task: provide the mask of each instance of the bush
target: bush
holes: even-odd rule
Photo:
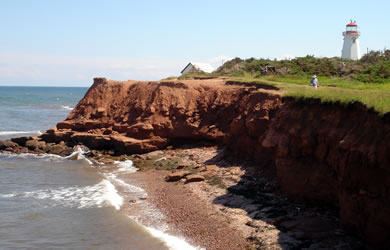
[[[337,77],[341,77],[347,80],[356,80],[367,83],[378,83],[383,82],[390,78],[390,49],[383,52],[379,51],[372,51],[365,55],[358,61],[343,59],[337,57],[329,58],[317,58],[312,55],[308,55],[304,57],[295,58],[291,60],[281,60],[259,59],[251,58],[244,60],[239,58],[235,58],[227,62],[218,69],[217,73],[230,76],[242,76],[249,74],[257,76],[266,75],[272,75],[308,78],[314,74],[330,78]]]

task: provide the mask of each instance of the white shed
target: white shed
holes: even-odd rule
[[[214,69],[210,64],[204,63],[190,63],[192,62],[188,63],[186,67],[181,71],[181,74],[202,73],[200,72],[210,73],[214,71]]]

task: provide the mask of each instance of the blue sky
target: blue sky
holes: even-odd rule
[[[215,67],[220,66],[221,62],[235,57],[276,58],[311,55],[322,57],[340,56],[343,41],[341,34],[350,18],[357,21],[361,35],[360,41],[362,54],[366,52],[367,48],[375,50],[390,48],[390,20],[388,13],[390,6],[389,1],[348,1],[325,1],[249,0],[233,1],[225,0],[169,1],[133,1],[65,0],[61,1],[21,0],[0,0],[0,85],[83,86],[91,85],[93,77],[102,76],[117,80],[156,80],[170,76],[179,75],[181,70],[189,61],[210,63]]]

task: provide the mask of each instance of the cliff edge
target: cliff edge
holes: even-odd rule
[[[108,80],[101,78],[95,78],[94,83],[83,98],[69,115],[66,120],[59,123],[41,136],[48,142],[66,142],[81,143],[93,149],[103,149],[114,150],[116,154],[133,153],[142,153],[159,149],[179,140],[209,140],[219,144],[227,144],[248,155],[253,155],[255,151],[260,151],[252,144],[257,144],[258,137],[263,135],[268,126],[269,122],[281,105],[281,96],[260,92],[254,87],[227,86],[222,79],[149,82],[140,82],[132,81],[120,82]]]

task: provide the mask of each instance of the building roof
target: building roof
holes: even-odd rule
[[[214,69],[210,64],[204,63],[192,63],[194,67],[195,67],[207,73],[210,73],[214,71]]]
[[[194,63],[190,62],[181,72],[182,73],[184,72],[186,68],[187,68],[191,65],[197,69],[207,73],[210,73],[214,71],[214,69],[210,64],[204,63]]]

